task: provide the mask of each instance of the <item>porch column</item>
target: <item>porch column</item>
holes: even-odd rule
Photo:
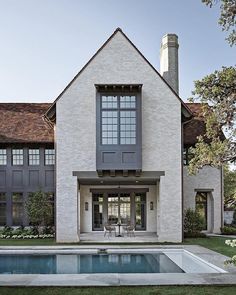
[[[58,175],[57,178],[56,204],[56,238],[57,242],[69,243],[74,242],[78,242],[79,240],[78,222],[79,218],[78,206],[79,202],[78,197],[78,187],[77,178],[72,176],[66,177],[68,175]]]
[[[182,242],[182,198],[181,177],[178,173],[174,173],[174,171],[168,171],[165,176],[160,177],[159,192],[159,211],[158,240],[161,242]]]
[[[81,203],[81,197],[80,188],[78,184],[77,202],[77,232],[79,240],[80,240],[80,236],[81,220],[81,215],[80,211]]]

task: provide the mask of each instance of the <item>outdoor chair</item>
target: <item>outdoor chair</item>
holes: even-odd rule
[[[135,226],[131,224],[129,225],[127,225],[125,231],[126,229],[127,235],[127,236],[131,236],[130,237],[132,236],[135,237]]]
[[[111,236],[112,236],[112,232],[114,232],[115,235],[116,231],[115,227],[108,224],[105,224],[104,227],[104,238],[108,232],[108,237]]]

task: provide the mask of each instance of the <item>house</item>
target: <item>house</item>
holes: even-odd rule
[[[183,234],[183,210],[188,207],[197,208],[204,218],[206,231],[218,233],[222,224],[222,170],[210,167],[203,167],[196,176],[188,176],[187,167],[190,155],[189,148],[196,143],[196,137],[204,132],[205,127],[203,119],[199,116],[201,109],[200,104],[185,104],[178,95],[178,37],[174,34],[167,34],[162,38],[160,61],[160,74],[148,61],[122,31],[119,27],[66,87],[52,104],[0,104],[0,223],[10,225],[27,224],[27,217],[22,206],[29,193],[40,188],[51,195],[55,192],[56,197],[55,208],[56,238],[58,242],[79,242],[80,233],[102,231],[105,223],[135,224],[135,231],[156,233],[160,242],[181,242]],[[56,164],[54,167],[54,146],[56,151]]]

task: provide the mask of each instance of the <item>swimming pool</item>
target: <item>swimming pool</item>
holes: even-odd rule
[[[106,253],[99,254],[93,250],[82,253],[62,253],[64,252],[56,253],[32,252],[5,254],[0,254],[0,274],[93,274],[116,273],[131,274],[138,273],[142,274],[165,273],[215,273],[226,272],[221,269],[213,265],[208,263],[189,252],[185,250],[156,250],[128,249],[109,249]]]

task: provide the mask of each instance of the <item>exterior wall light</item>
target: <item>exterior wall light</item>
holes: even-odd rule
[[[88,202],[85,202],[85,211],[88,211],[88,206],[89,206]]]
[[[154,208],[152,200],[150,203],[150,210],[153,210]]]

